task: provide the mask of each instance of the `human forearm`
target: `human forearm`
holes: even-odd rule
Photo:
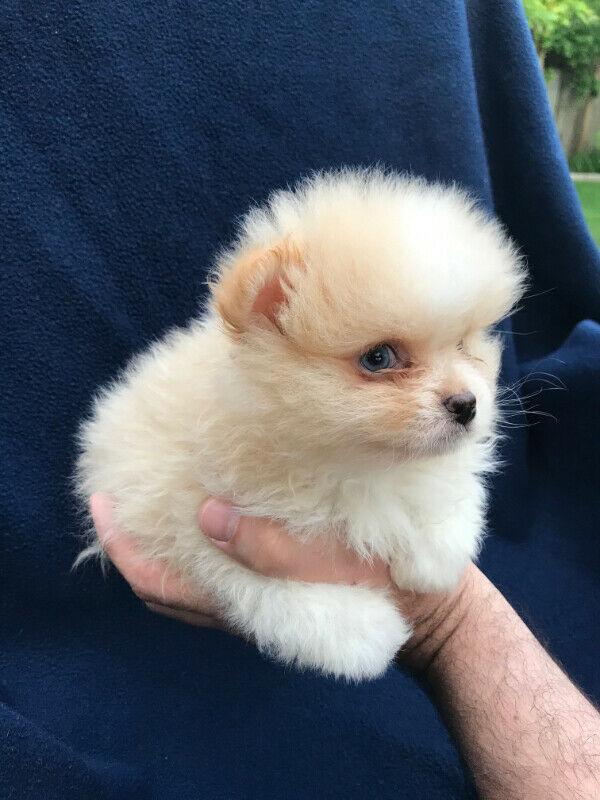
[[[589,800],[600,796],[600,715],[569,680],[545,651],[505,599],[480,571],[473,567],[468,572],[460,592],[446,610],[444,620],[417,626],[417,641],[411,658],[421,666],[428,685],[449,727],[453,732],[473,773],[481,798],[543,800]]]

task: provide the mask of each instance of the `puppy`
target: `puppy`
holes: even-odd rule
[[[237,241],[219,256],[206,311],[185,329],[174,331],[131,363],[117,381],[99,394],[91,419],[82,426],[76,486],[83,500],[98,491],[114,497],[116,522],[135,536],[144,555],[164,560],[212,595],[228,623],[277,660],[356,680],[379,677],[409,636],[411,629],[387,594],[369,587],[303,583],[264,577],[232,561],[197,531],[197,508],[211,494],[230,499],[247,515],[267,516],[283,522],[293,537],[338,537],[364,558],[385,558],[397,586],[421,592],[451,589],[480,546],[486,502],[483,476],[492,466],[496,382],[501,348],[492,326],[509,313],[523,291],[524,270],[515,248],[498,223],[487,216],[462,191],[395,174],[351,169],[312,176],[289,191],[275,192],[264,207],[251,209],[242,221]],[[101,550],[96,541],[81,556]]]

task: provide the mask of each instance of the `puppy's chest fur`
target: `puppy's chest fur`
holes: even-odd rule
[[[274,468],[249,476],[231,476],[228,486],[216,479],[214,474],[203,474],[201,480],[211,493],[233,496],[245,513],[276,518],[284,522],[291,532],[303,537],[326,534],[339,536],[360,554],[404,564],[431,557],[444,561],[454,549],[457,554],[457,565],[480,534],[484,518],[485,492],[480,473],[485,470],[485,449],[475,444],[463,451],[413,463],[382,466],[377,464],[350,464],[342,468],[320,466],[311,468],[309,464],[290,466],[277,463],[277,455],[273,456]],[[270,459],[263,454],[263,463]],[[440,562],[442,573],[447,574]]]

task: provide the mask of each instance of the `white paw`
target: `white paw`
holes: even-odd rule
[[[280,660],[304,668],[316,669],[330,675],[356,681],[378,677],[387,669],[399,649],[411,635],[410,627],[400,614],[393,603],[384,593],[364,587],[352,587],[337,585],[288,583],[274,582],[262,593],[254,622],[254,637],[260,649]]]

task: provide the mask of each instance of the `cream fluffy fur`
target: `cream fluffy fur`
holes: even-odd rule
[[[485,494],[481,476],[491,467],[495,385],[501,346],[488,328],[509,312],[522,292],[523,270],[515,249],[501,228],[458,190],[379,171],[343,170],[306,179],[292,191],[275,192],[264,207],[251,210],[243,220],[237,242],[219,257],[209,304],[203,316],[132,361],[121,377],[98,396],[92,418],[83,425],[77,476],[78,491],[83,500],[96,491],[113,496],[117,522],[136,536],[145,554],[165,559],[213,595],[229,622],[278,660],[357,680],[379,676],[411,633],[409,627],[386,593],[366,587],[301,583],[259,576],[230,559],[197,532],[197,508],[211,494],[229,498],[247,514],[273,517],[284,522],[294,536],[339,536],[360,554],[388,559],[397,585],[418,590],[444,590],[454,585],[469,559],[477,555],[484,522]],[[357,362],[370,347],[390,342],[403,359],[397,369],[367,375]],[[447,396],[467,390],[477,395],[477,415],[467,429],[454,421],[442,402]],[[100,551],[95,543],[83,555]]]

